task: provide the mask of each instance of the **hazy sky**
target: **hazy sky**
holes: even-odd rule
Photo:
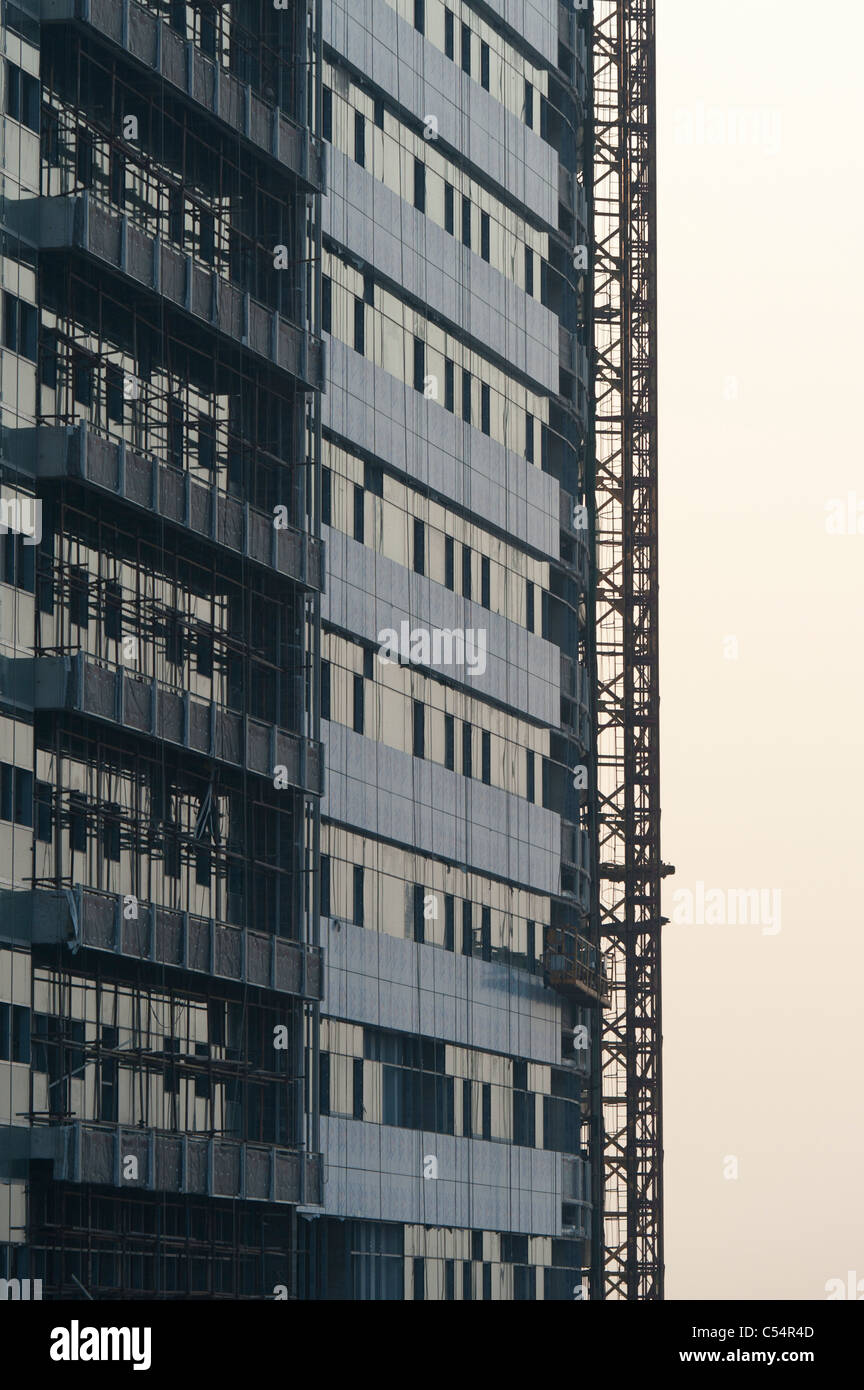
[[[864,7],[850,0],[825,8],[800,0],[658,0],[660,249],[661,649],[664,858],[678,869],[666,882],[665,913],[687,906],[677,889],[781,890],[781,930],[755,925],[670,925],[665,929],[664,1008],[668,1298],[825,1298],[826,1280],[864,1277],[864,909],[861,891],[864,745],[864,453],[861,442],[864,200],[861,75]],[[857,493],[846,535],[826,532],[826,502]],[[853,533],[859,501],[862,535]]]

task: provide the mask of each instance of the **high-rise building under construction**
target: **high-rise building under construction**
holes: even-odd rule
[[[661,1294],[653,175],[653,3],[595,0],[15,0],[2,10],[2,358],[0,502],[0,1279],[40,1281],[44,1298],[523,1300]]]

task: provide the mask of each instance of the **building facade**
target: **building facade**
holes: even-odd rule
[[[307,1060],[322,986],[313,886],[322,772],[317,713],[319,597],[323,576],[317,509],[317,418],[324,350],[314,330],[321,145],[314,133],[318,37],[302,0],[277,9],[267,0],[215,6],[112,0],[28,0],[3,6],[3,229],[2,472],[5,527],[0,605],[0,843],[3,895],[0,917],[0,1237],[8,1278],[41,1278],[44,1297],[261,1297],[264,1289],[297,1293],[297,1207],[321,1203],[321,1154],[309,1124]]]
[[[590,12],[549,0],[21,0],[3,5],[2,148],[3,325],[0,474],[0,1277],[43,1280],[44,1297],[569,1300],[597,1289],[600,1149],[598,1019],[604,988],[597,924],[592,615],[591,158]]]
[[[590,490],[589,287],[591,124],[588,14],[549,0],[333,0],[324,6],[322,135],[328,147],[323,226],[322,327],[329,357],[322,420],[322,530],[328,558],[322,607],[322,725],[327,771],[322,807],[321,912],[326,984],[321,1027],[321,1134],[327,1174],[324,1218],[303,1223],[311,1241],[312,1297],[422,1299],[574,1299],[591,1288],[594,1011],[603,988],[592,924]]]

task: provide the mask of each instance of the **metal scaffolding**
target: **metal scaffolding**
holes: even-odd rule
[[[594,0],[593,24],[595,260],[594,264],[598,745],[599,912],[610,997],[602,1015],[601,1047],[604,1171],[603,1296],[614,1299],[651,1300],[663,1297],[660,886],[665,869],[660,860],[658,619],[655,0]]]

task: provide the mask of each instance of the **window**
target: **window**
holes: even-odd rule
[[[212,214],[207,210],[199,209],[197,214],[198,220],[198,248],[201,258],[209,264],[213,263],[215,256],[215,220]]]
[[[534,1147],[536,1143],[535,1104],[534,1095],[522,1086],[513,1090],[513,1143],[521,1146]],[[514,1088],[516,1083],[515,1076],[517,1066],[514,1062]]]
[[[491,434],[491,392],[488,384],[482,382],[481,387],[481,431],[488,436]]]
[[[322,1051],[319,1062],[319,1107],[322,1115],[330,1115],[330,1054]]]
[[[87,849],[86,800],[82,793],[75,791],[71,791],[69,797],[69,847],[71,852],[83,853]]]
[[[117,367],[109,364],[106,373],[106,396],[107,412],[109,421],[122,424],[124,417],[123,371]]]
[[[490,219],[489,214],[485,212],[481,212],[481,258],[488,263],[490,260]]]
[[[195,879],[198,886],[209,888],[211,880],[211,852],[209,846],[198,846],[195,851]]]
[[[530,246],[525,246],[525,281],[526,293],[532,297],[534,294],[534,254]]]
[[[331,716],[331,669],[329,661],[322,660],[321,665],[321,718],[330,720]]]
[[[462,210],[461,235],[463,244],[470,249],[471,245],[471,203],[468,197],[463,196],[462,201]]]
[[[444,756],[445,768],[451,771],[455,771],[455,721],[453,715],[445,714],[444,719],[445,744],[444,751]]]
[[[491,1139],[492,1135],[491,1116],[491,1084],[486,1083],[482,1083],[482,1137],[487,1140]]]
[[[413,1301],[423,1301],[425,1298],[425,1261],[423,1257],[413,1257]]]
[[[364,870],[362,866],[355,866],[353,872],[353,922],[359,926],[365,926],[364,882]]]
[[[423,161],[414,158],[414,207],[422,213],[426,212],[426,167]]]
[[[483,730],[481,738],[481,775],[483,783],[489,785],[491,781],[491,732]]]
[[[31,1028],[31,1017],[29,1007],[7,1003],[0,1003],[0,1060],[30,1064],[31,1057],[30,1040]]]
[[[210,471],[214,469],[216,460],[215,447],[216,443],[215,432],[215,422],[212,417],[203,413],[198,414],[198,439],[197,443],[198,463],[200,468]]]
[[[364,490],[361,486],[354,485],[354,505],[353,528],[355,541],[364,543],[365,537],[365,511]]]
[[[365,271],[363,276],[364,284],[363,300],[367,305],[374,306],[375,301],[374,290],[374,280],[371,272]]]
[[[470,547],[463,545],[462,550],[462,593],[465,598],[470,599],[472,595],[472,553]]]
[[[481,559],[481,602],[484,607],[489,608],[491,607],[490,561],[488,557],[483,556]]]
[[[321,327],[323,332],[332,332],[332,283],[331,278],[327,276],[322,276]]]
[[[532,634],[535,630],[535,587],[533,582],[529,580],[526,583],[526,627]]]
[[[533,129],[534,121],[534,91],[533,86],[527,79],[525,82],[525,121],[528,126]]]
[[[461,66],[463,71],[470,76],[471,72],[471,31],[467,24],[463,22],[461,26]]]
[[[208,1099],[211,1093],[210,1077],[207,1071],[200,1071],[195,1073],[194,1084],[194,1093],[197,1098]],[[205,1043],[195,1043],[195,1057],[207,1060],[209,1056],[209,1045]]]
[[[354,674],[353,679],[353,730],[363,735],[365,722],[365,696],[364,679],[362,675]]]
[[[364,461],[364,485],[367,491],[378,497],[383,497],[383,468],[379,465]]]
[[[110,158],[110,197],[112,202],[121,209],[125,207],[126,199],[125,187],[126,175],[126,159],[120,151],[112,150]]]
[[[413,737],[412,746],[413,756],[421,759],[425,758],[425,707],[421,701],[413,701]]]
[[[320,912],[323,917],[331,917],[331,865],[329,855],[322,855],[320,859]]]
[[[119,817],[120,807],[113,803],[105,812],[102,823],[102,846],[104,858],[111,862],[120,862],[120,821]]]
[[[322,524],[330,526],[332,522],[332,476],[330,468],[322,467],[321,484],[321,498]]]
[[[452,413],[455,411],[455,378],[454,363],[449,359],[445,357],[445,398],[444,403],[447,410]]]
[[[90,359],[75,353],[73,360],[74,397],[76,402],[88,408],[92,404],[93,386],[93,365]]]
[[[454,208],[455,202],[454,187],[445,181],[444,196],[444,222],[445,230],[448,234],[453,235],[455,224],[455,213]]]
[[[455,52],[454,39],[454,14],[449,8],[445,8],[445,56],[453,61]]]
[[[536,786],[535,777],[536,773],[535,764],[535,753],[530,749],[526,751],[526,766],[527,800],[533,804],[536,796]]]
[[[175,666],[182,666],[184,662],[185,650],[185,635],[181,624],[177,617],[173,615],[168,618],[164,626],[165,657],[168,663]]]
[[[69,573],[69,608],[70,622],[85,629],[89,624],[89,575],[86,570],[78,566],[71,566]]]
[[[377,96],[374,100],[374,120],[376,127],[382,130],[384,129],[385,108],[383,100]]]
[[[83,127],[79,127],[77,132],[76,151],[76,182],[86,188],[90,187],[93,181],[94,163],[94,138],[91,132]]]
[[[4,535],[0,532],[0,581],[33,593],[35,589],[35,548],[30,542],[30,538],[19,532],[9,531]]]
[[[48,167],[59,167],[61,162],[60,153],[60,123],[58,113],[47,108],[42,112],[42,155]]]
[[[446,536],[445,541],[445,587],[452,591],[455,591],[454,561],[455,543],[452,537]]]
[[[168,458],[171,465],[178,470],[183,468],[184,434],[184,424],[182,403],[174,397],[169,397],[167,404],[167,436]]]
[[[453,895],[447,894],[445,900],[444,946],[446,950],[454,951],[455,927],[455,900]]]
[[[362,1059],[354,1058],[353,1063],[352,1092],[352,1112],[353,1118],[362,1120],[364,1116],[363,1083],[364,1064]]]
[[[417,942],[422,944],[425,940],[424,895],[424,890],[421,885],[413,884],[413,939]]]
[[[466,1260],[462,1264],[462,1273],[463,1301],[471,1301],[473,1297],[472,1280],[472,1267],[471,1262]]]
[[[425,343],[420,339],[415,337],[413,341],[413,365],[414,389],[422,393],[425,389]]]
[[[472,416],[471,405],[472,379],[471,374],[468,370],[462,370],[462,417],[465,422],[470,424]]]
[[[33,826],[33,775],[31,771],[21,769],[5,763],[0,763],[0,819],[29,827]]]
[[[421,34],[425,34],[425,0],[414,0],[414,28]]]
[[[178,188],[168,188],[168,231],[169,239],[181,247],[184,245],[185,219],[183,194]]]
[[[213,659],[214,649],[212,635],[205,631],[199,631],[195,637],[195,652],[196,670],[198,674],[206,678],[212,677],[213,671]]]
[[[17,65],[6,62],[6,111],[9,116],[25,125],[32,130],[38,132],[40,128],[41,89],[38,79],[25,72]]]
[[[473,774],[472,767],[472,742],[473,732],[472,725],[467,721],[463,723],[462,734],[462,772],[465,777],[471,778]]]
[[[413,567],[415,572],[421,575],[425,575],[425,526],[422,520],[414,517],[413,524]]]
[[[480,68],[481,74],[480,78],[482,87],[489,92],[490,86],[490,52],[488,44],[481,40],[480,56],[481,54]]]
[[[49,783],[37,782],[35,799],[36,823],[36,840],[51,844],[53,837],[53,786]]]
[[[362,356],[365,352],[365,306],[363,300],[355,297],[354,302],[354,350]]]
[[[483,905],[481,911],[481,954],[484,961],[491,961],[492,957],[491,934],[491,908],[487,905]]]
[[[37,358],[37,321],[36,310],[34,306],[5,291],[3,297],[3,346],[35,362]]]
[[[526,460],[533,465],[535,459],[534,418],[530,412],[526,412],[526,435],[525,454]]]
[[[322,114],[322,137],[327,142],[332,143],[332,91],[329,86],[323,85]]]
[[[39,357],[40,373],[40,379],[43,385],[51,390],[55,390],[57,385],[58,342],[55,334],[45,332],[43,336]]]
[[[462,942],[461,953],[466,956],[471,956],[473,953],[473,935],[472,912],[472,903],[468,900],[463,900],[462,907]]]
[[[179,1095],[180,1085],[180,1078],[175,1060],[168,1060],[163,1064],[163,1082],[165,1095]],[[163,1038],[163,1053],[170,1059],[176,1058],[180,1051],[180,1041],[176,1038]]]
[[[354,129],[354,156],[355,160],[361,167],[365,167],[365,117],[359,112],[355,112]]]

